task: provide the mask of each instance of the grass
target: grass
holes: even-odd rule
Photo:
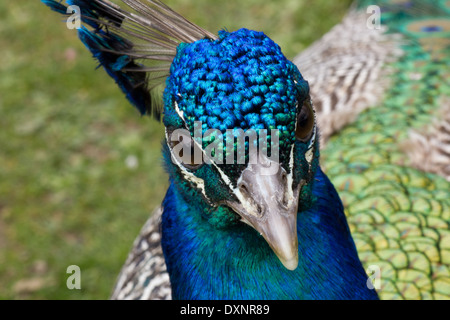
[[[161,203],[168,183],[161,165],[160,147],[163,134],[162,126],[148,117],[141,117],[128,103],[114,83],[102,70],[95,71],[96,63],[78,40],[75,32],[66,28],[60,16],[52,12],[38,1],[34,0],[25,5],[19,1],[0,1],[0,115],[0,299],[107,299],[134,239],[153,209]],[[231,31],[244,27],[263,31],[280,44],[287,56],[291,58],[328,30],[341,19],[351,1],[330,2],[323,0],[314,1],[284,0],[275,2],[230,0],[219,5],[213,0],[171,0],[166,3],[199,25],[213,31],[225,28]],[[68,265],[78,265],[81,270],[81,290],[69,290],[66,285]]]

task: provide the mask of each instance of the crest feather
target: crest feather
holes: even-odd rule
[[[108,73],[114,79],[130,101],[142,114],[150,114],[159,120],[163,106],[161,97],[166,78],[169,74],[171,63],[175,56],[177,48],[180,43],[190,43],[204,38],[217,39],[215,35],[203,29],[189,21],[158,0],[123,0],[123,6],[106,0],[67,0],[66,5],[71,6],[78,6],[84,26],[78,30],[79,37]],[[49,0],[41,0],[53,10],[68,16],[72,15],[66,6],[57,1]]]

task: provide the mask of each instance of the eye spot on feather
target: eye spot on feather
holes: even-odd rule
[[[445,56],[445,50],[450,44],[450,20],[441,18],[437,18],[433,19],[422,19],[407,23],[403,27],[404,31],[410,36],[417,38],[423,49],[433,54],[434,58],[442,56]]]
[[[421,28],[421,31],[424,32],[431,33],[435,32],[439,32],[443,31],[443,28],[441,26],[433,25],[427,25],[429,26],[425,26]]]

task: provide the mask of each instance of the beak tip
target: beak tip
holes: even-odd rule
[[[297,255],[289,259],[280,259],[280,260],[286,269],[293,271],[297,268],[299,260]]]

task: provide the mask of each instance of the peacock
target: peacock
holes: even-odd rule
[[[166,131],[161,153],[171,182],[162,204],[147,221],[136,240],[114,287],[111,299],[448,299],[450,295],[450,70],[450,1],[400,0],[357,1],[343,20],[322,38],[290,61],[284,55],[280,47],[262,32],[245,29],[212,33],[190,22],[158,0],[123,0],[121,5],[105,0],[69,0],[66,5],[58,1],[41,0],[52,9],[71,17],[78,15],[84,24],[78,29],[79,37],[136,108],[142,113],[163,122]]]

